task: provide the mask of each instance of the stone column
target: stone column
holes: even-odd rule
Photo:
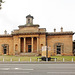
[[[15,54],[15,42],[14,44],[14,56]]]
[[[39,41],[39,37],[37,37],[37,52],[37,54],[39,50],[38,49],[39,42],[38,41]]]
[[[19,36],[19,54],[21,50],[21,38]]]
[[[32,39],[31,43],[32,41],[32,53],[33,51],[33,37],[30,39]]]
[[[25,52],[26,47],[26,37],[24,37],[24,54],[26,51]]]

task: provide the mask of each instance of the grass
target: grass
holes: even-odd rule
[[[6,55],[2,55],[1,57],[0,55],[0,62],[1,60],[2,62],[4,57],[4,61],[10,61],[11,61],[11,58],[13,62],[14,61],[19,61],[20,58],[20,61],[30,61],[31,58],[31,61],[38,61],[37,57],[38,58],[40,58],[40,56],[36,57],[38,56],[29,57],[25,56],[12,56],[8,55],[10,56]]]
[[[30,56],[32,57],[22,56],[12,56],[8,55],[10,56],[6,55],[2,55],[1,57],[0,55],[0,62],[1,60],[2,62],[4,57],[4,61],[10,61],[11,61],[11,58],[13,62],[14,61],[19,61],[20,58],[20,61],[30,61],[31,58],[31,61],[38,61],[37,57],[38,58],[41,58],[41,56],[32,56],[34,57]],[[63,61],[63,57],[64,59],[64,61],[72,61],[72,57],[74,62],[75,60],[75,56],[51,56],[51,58],[57,58],[57,61]],[[51,60],[54,61],[54,59]],[[41,60],[40,59],[40,61],[41,61]]]
[[[57,61],[63,61],[63,57],[64,59],[64,61],[72,61],[72,57],[74,62],[75,60],[75,56],[50,56],[53,58],[57,58]]]

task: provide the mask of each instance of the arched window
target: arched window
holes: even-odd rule
[[[18,49],[18,45],[16,43],[15,48],[16,52]]]
[[[41,49],[42,51],[43,44],[41,44]]]
[[[9,45],[7,44],[2,44],[3,50],[3,54],[9,54]]]
[[[57,54],[61,54],[61,45],[57,45]]]
[[[63,50],[64,44],[62,43],[55,43],[54,46],[54,52],[58,54],[64,53],[64,48]]]
[[[28,19],[28,23],[30,23],[30,19]]]

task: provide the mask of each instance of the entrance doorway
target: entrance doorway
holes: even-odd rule
[[[3,54],[8,54],[9,56],[9,45],[7,44],[2,44],[3,50],[2,49]]]
[[[61,54],[61,46],[57,46],[57,54]]]
[[[4,49],[4,54],[6,54],[6,49]]]
[[[8,53],[7,52],[7,48],[8,47],[4,46],[4,54]]]
[[[31,45],[28,45],[28,52],[31,52]]]

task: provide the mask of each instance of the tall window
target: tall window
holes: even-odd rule
[[[57,54],[61,54],[61,46],[57,46]]]
[[[28,19],[28,23],[30,23],[30,19]]]

